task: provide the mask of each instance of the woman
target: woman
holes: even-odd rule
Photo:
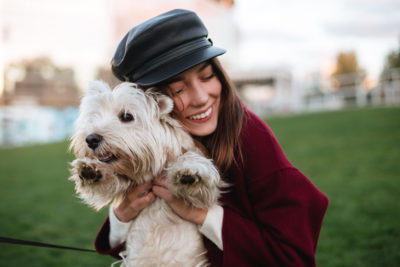
[[[155,177],[153,183],[138,186],[130,191],[123,202],[118,206],[110,208],[110,214],[100,230],[95,243],[97,251],[102,254],[107,254],[117,257],[124,245],[124,237],[132,220],[157,197],[163,198],[180,217],[198,225],[203,236],[211,266],[315,266],[315,251],[322,221],[328,202],[327,198],[298,170],[288,161],[276,139],[268,126],[241,103],[229,79],[216,57],[226,52],[214,46],[207,37],[208,31],[196,14],[186,10],[172,10],[149,20],[132,29],[124,38],[118,47],[112,62],[112,70],[119,79],[136,83],[145,89],[154,86],[174,100],[175,107],[173,114],[207,152],[221,172],[223,179],[232,186],[220,198],[220,204],[205,210],[188,206],[180,199],[172,195],[166,186],[164,177]]]

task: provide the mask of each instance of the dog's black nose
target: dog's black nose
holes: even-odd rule
[[[97,134],[91,134],[86,137],[86,142],[89,148],[93,149],[92,150],[96,149],[99,145],[103,138],[101,135]]]
[[[196,180],[193,176],[187,175],[183,175],[180,180],[180,183],[186,185],[192,185]]]

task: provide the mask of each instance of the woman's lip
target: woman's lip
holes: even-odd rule
[[[202,112],[195,114],[197,115],[188,116],[187,119],[193,122],[201,122],[199,123],[207,121],[212,118],[213,113],[213,109],[211,105],[210,107]],[[198,115],[203,114],[209,111],[210,109],[210,113],[205,117],[200,119],[194,119],[193,117]]]

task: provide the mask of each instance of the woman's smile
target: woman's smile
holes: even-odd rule
[[[212,106],[211,106],[204,112],[194,115],[187,117],[189,119],[194,121],[195,122],[204,122],[209,120],[212,116]]]

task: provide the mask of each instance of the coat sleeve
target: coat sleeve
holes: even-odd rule
[[[95,248],[98,253],[104,255],[109,255],[115,258],[120,259],[119,253],[124,250],[125,250],[125,242],[113,248],[110,247],[109,237],[110,229],[110,221],[108,215],[107,217],[100,229],[96,237],[95,242]]]
[[[244,217],[227,208],[224,211],[222,236],[224,249],[223,254],[223,266],[232,266],[238,263],[242,266],[258,266],[262,265],[273,266],[315,266],[315,250],[323,218],[327,205],[327,198],[296,169],[286,169],[277,172],[262,180],[254,181],[248,186],[248,193],[253,209],[254,218]]]

